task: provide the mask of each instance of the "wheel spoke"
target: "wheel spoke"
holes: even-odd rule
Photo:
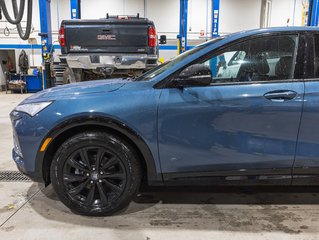
[[[72,194],[70,195],[75,196],[81,192],[88,183],[89,181],[89,179],[86,180],[86,181],[80,184],[76,187],[73,188],[69,190],[69,194]]]
[[[113,174],[106,174],[100,175],[100,178],[105,179],[117,179],[121,180],[125,179],[125,174],[123,173],[117,173]]]
[[[63,180],[66,182],[74,182],[78,181],[80,182],[85,180],[89,177],[83,175],[73,174],[69,174],[65,173],[64,175],[63,173]]]
[[[85,168],[86,167],[82,165],[74,160],[74,159],[71,158],[67,160],[67,163],[71,166],[76,169],[78,169],[84,172],[89,172],[89,170]]]
[[[118,159],[114,156],[108,160],[102,167],[101,170],[104,170],[109,168],[113,166],[117,163],[118,163]]]
[[[96,158],[96,162],[95,164],[97,171],[99,171],[100,165],[101,162],[105,153],[105,151],[103,149],[99,148],[97,152]]]
[[[90,163],[89,159],[86,149],[82,149],[84,148],[80,149],[80,155],[81,159],[87,166],[91,171],[91,169]]]
[[[103,179],[103,182],[114,192],[118,195],[121,193],[121,188],[107,180]]]
[[[104,190],[102,184],[98,182],[97,185],[100,197],[101,202],[103,203],[107,203],[108,200]]]
[[[86,204],[90,206],[93,204],[94,200],[95,189],[95,185],[96,184],[92,185],[88,195],[85,201]]]

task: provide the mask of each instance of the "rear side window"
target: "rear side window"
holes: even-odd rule
[[[284,35],[282,36],[270,36],[251,39],[231,46],[223,50],[223,51],[202,63],[206,65],[211,69],[212,75],[212,84],[219,83],[269,81],[292,79],[294,70],[294,64],[296,56],[297,36],[295,35]]]

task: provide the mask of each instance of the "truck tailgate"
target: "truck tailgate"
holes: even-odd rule
[[[145,52],[148,46],[148,25],[140,24],[137,22],[133,22],[125,21],[126,24],[114,22],[106,22],[102,24],[101,21],[96,23],[87,21],[80,24],[68,24],[65,30],[65,34],[67,45],[67,51],[71,53],[90,52],[105,52],[114,53],[118,52],[133,53],[141,53]]]

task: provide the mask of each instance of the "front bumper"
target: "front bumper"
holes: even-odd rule
[[[35,182],[39,182],[43,183],[44,181],[42,172],[42,168],[38,167],[33,170],[35,171],[28,171],[25,166],[25,160],[20,156],[16,153],[15,149],[12,150],[12,154],[13,160],[14,160],[19,171],[28,177],[33,181]],[[41,169],[36,169],[39,168]]]
[[[37,154],[43,138],[47,131],[39,131],[34,121],[31,117],[24,113],[12,111],[10,115],[11,120],[12,124],[13,132],[14,147],[12,151],[12,157],[17,166],[18,170],[27,176],[32,180],[36,182],[44,182],[42,168],[42,161],[37,160],[39,154]]]
[[[87,55],[81,54],[67,54],[59,56],[62,62],[66,62],[70,68],[89,69],[93,70],[101,68],[110,68],[119,70],[136,69],[150,69],[157,66],[157,61],[158,57],[157,55],[137,54],[85,54]]]

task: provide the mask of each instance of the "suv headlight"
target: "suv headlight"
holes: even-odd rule
[[[19,105],[13,110],[15,111],[22,112],[26,113],[32,117],[34,116],[47,107],[51,104],[52,104],[52,101],[45,101],[47,102],[42,102],[30,103]]]

